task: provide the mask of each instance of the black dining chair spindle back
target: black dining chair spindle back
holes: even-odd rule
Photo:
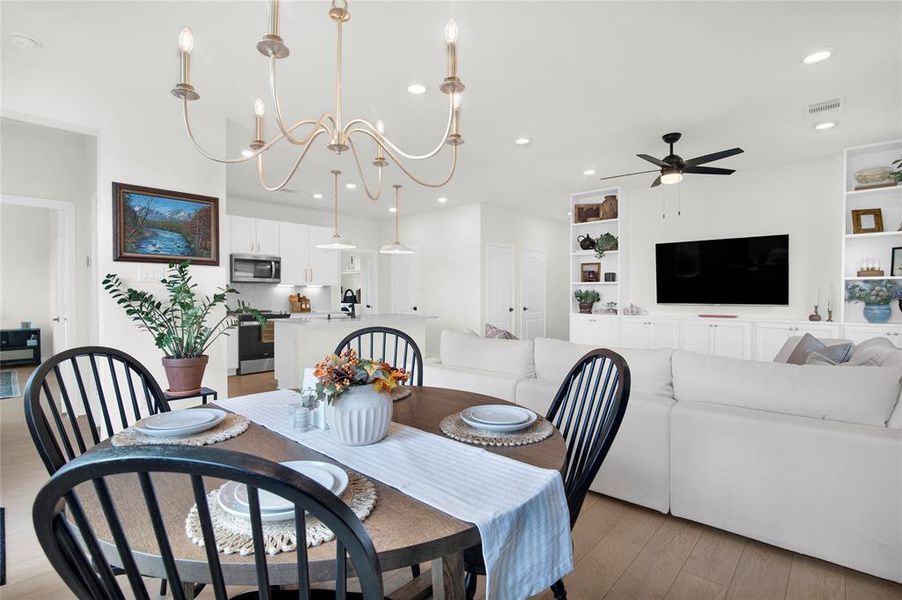
[[[24,400],[25,417],[34,443],[47,470],[52,474],[65,464],[118,431],[127,428],[143,417],[169,410],[169,405],[159,385],[144,365],[126,353],[112,348],[93,346],[70,349],[55,355],[44,362],[32,373],[25,387]]]
[[[168,515],[160,502],[161,480],[165,478],[167,484],[183,483],[192,490],[202,533],[206,563],[194,561],[217,600],[229,599],[208,503],[206,480],[238,482],[247,485],[257,591],[243,594],[237,598],[269,600],[322,598],[322,592],[310,593],[311,576],[306,551],[306,519],[317,518],[335,534],[335,561],[317,576],[334,575],[336,599],[383,600],[383,587],[378,556],[362,523],[345,503],[326,489],[288,467],[252,455],[221,449],[169,446],[144,446],[125,448],[105,448],[80,456],[58,470],[36,496],[32,517],[39,542],[54,568],[78,598],[88,600],[119,600],[127,596],[147,600],[156,595],[149,592],[135,559],[137,540],[130,539],[126,522],[134,522],[143,509],[150,525],[165,576],[171,584],[172,598],[183,600],[192,583],[182,580],[169,536],[185,536],[184,526],[166,528],[166,522],[184,522],[184,514]],[[296,566],[297,590],[279,590],[270,584],[259,498],[260,491],[269,491],[293,503],[298,544]],[[98,526],[116,546],[105,555],[97,535]],[[348,592],[348,576],[357,577],[362,593]],[[120,565],[125,577],[116,578],[108,560]],[[125,494],[129,484],[141,492]],[[128,514],[122,505],[128,496]],[[85,510],[88,502],[95,503],[92,510]]]
[[[337,345],[335,353],[339,354],[346,349],[351,349],[357,352],[359,357],[376,360],[383,360],[395,368],[402,368],[406,370],[409,376],[407,384],[421,386],[423,382],[423,359],[422,354],[418,346],[411,336],[404,332],[394,328],[374,326],[360,329],[349,334]]]

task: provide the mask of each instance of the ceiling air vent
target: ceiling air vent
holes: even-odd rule
[[[812,103],[808,105],[808,116],[812,117],[816,117],[824,115],[841,113],[843,106],[842,97],[836,97],[830,99],[818,102]]]

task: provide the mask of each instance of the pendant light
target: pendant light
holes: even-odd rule
[[[339,170],[332,170],[333,177],[334,203],[334,225],[333,236],[328,242],[317,244],[315,248],[331,250],[348,250],[355,249],[357,246],[350,240],[341,236],[339,232],[338,223],[338,178],[341,173]]]
[[[405,245],[400,242],[399,228],[400,210],[400,193],[401,185],[394,185],[396,199],[395,206],[396,230],[395,241],[390,244],[383,245],[380,250],[380,253],[393,255],[412,254],[416,252],[415,250]]]

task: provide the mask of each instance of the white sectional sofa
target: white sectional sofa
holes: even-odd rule
[[[621,499],[733,532],[902,583],[902,405],[899,400],[902,368],[801,366],[715,357],[683,351],[614,348],[631,366],[632,390],[626,415],[608,457],[591,489]],[[541,337],[533,341],[488,340],[469,334],[447,331],[442,333],[441,356],[425,364],[424,384],[472,391],[510,400],[544,415],[567,371],[591,347]]]

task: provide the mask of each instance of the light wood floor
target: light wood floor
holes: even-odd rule
[[[273,372],[264,372],[255,374],[228,376],[228,397],[235,397],[271,391],[278,389],[277,383],[273,376]]]
[[[828,563],[600,495],[589,494],[574,531],[575,571],[564,579],[571,600],[656,599],[798,600],[807,599],[866,600],[902,599],[902,586]],[[46,561],[32,530],[30,511],[34,495],[48,477],[32,445],[24,422],[21,399],[0,399],[0,505],[7,507],[7,585],[0,589],[0,597],[21,600],[56,600],[72,596]],[[229,378],[229,395],[256,393],[274,387],[271,373]],[[390,593],[410,578],[408,569],[386,573],[386,593]],[[20,379],[22,390],[29,370],[22,369]],[[549,600],[553,597],[546,593],[538,598]],[[213,598],[208,590],[200,598]],[[483,596],[481,580],[478,597]]]

